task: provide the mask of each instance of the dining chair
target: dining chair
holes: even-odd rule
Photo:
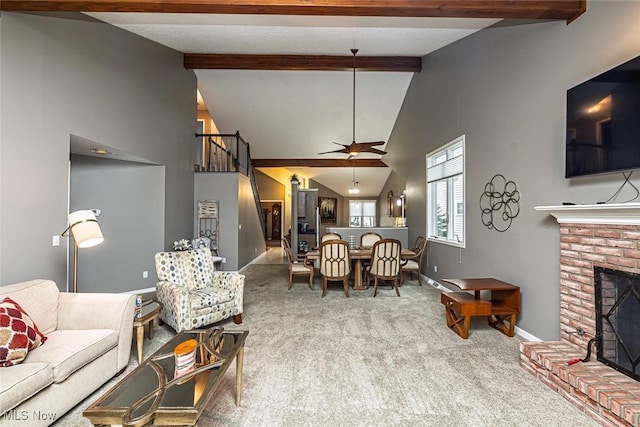
[[[360,248],[371,248],[375,242],[376,242],[382,239],[382,237],[379,233],[371,232],[366,232],[361,235],[360,240]]]
[[[320,253],[320,266],[319,270],[322,277],[322,298],[326,295],[328,281],[342,281],[346,297],[349,297],[349,291],[348,284],[351,268],[348,243],[344,240],[333,239],[322,242],[319,249]]]
[[[305,275],[309,276],[309,289],[314,290],[313,280],[314,278],[314,268],[312,264],[308,265],[305,262],[296,260],[290,248],[287,248],[284,250],[288,259],[289,275],[289,285],[288,290],[292,289],[293,279],[293,275]]]
[[[372,248],[373,244],[378,241],[382,239],[382,237],[379,233],[371,232],[366,232],[361,235],[360,240],[360,249],[368,249]],[[370,260],[363,259],[361,261],[363,269],[363,281],[368,284],[367,268],[370,264]]]
[[[413,246],[412,251],[416,253],[414,257],[403,260],[401,267],[401,275],[404,281],[404,273],[407,272],[409,273],[411,278],[413,273],[417,273],[418,279],[420,286],[422,286],[422,273],[421,275],[422,268],[423,258],[426,251],[427,242],[428,242],[426,238],[422,236],[418,236]]]
[[[371,264],[367,268],[367,276],[369,280],[372,278],[374,279],[374,291],[373,296],[377,296],[378,281],[392,281],[392,285],[395,290],[398,297],[400,296],[398,284],[400,275],[401,251],[401,242],[396,239],[382,239],[374,243],[372,250]]]
[[[340,234],[331,232],[330,232],[323,234],[321,237],[321,242],[324,242],[330,240],[342,240],[342,238]]]

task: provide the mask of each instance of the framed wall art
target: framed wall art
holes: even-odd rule
[[[337,198],[324,197],[320,197],[318,203],[319,207],[320,219],[322,224],[337,224]]]

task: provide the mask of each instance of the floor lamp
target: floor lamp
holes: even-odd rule
[[[100,227],[92,210],[81,210],[72,212],[68,216],[68,221],[69,225],[66,230],[62,233],[62,236],[72,235],[74,241],[73,260],[73,292],[77,293],[78,250],[78,248],[86,248],[98,245],[104,241]]]

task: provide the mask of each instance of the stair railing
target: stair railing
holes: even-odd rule
[[[236,172],[241,173],[249,178],[252,188],[255,202],[262,229],[266,239],[266,229],[262,213],[257,185],[250,155],[250,145],[240,135],[238,130],[235,134],[202,134],[196,133],[196,161],[194,165],[195,172]]]

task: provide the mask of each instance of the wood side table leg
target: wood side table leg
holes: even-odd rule
[[[149,323],[148,324],[149,331],[148,332],[149,339],[151,340],[153,339],[154,329],[153,331],[154,327],[153,329],[154,323],[154,319],[151,319]]]
[[[488,316],[488,322],[491,327],[498,330],[506,335],[510,337],[514,337],[514,331],[516,314],[515,313],[511,314],[499,315],[494,315]],[[509,324],[508,326],[505,324],[505,319]]]
[[[445,314],[448,327],[457,334],[464,339],[468,339],[468,334],[470,323],[470,316],[458,316],[456,312],[448,305],[445,308]]]
[[[144,325],[141,325],[136,327],[137,349],[138,363],[140,364],[142,360],[143,347],[144,333]]]
[[[237,354],[236,359],[236,406],[240,406],[241,397],[242,379],[243,362],[244,354],[244,343]]]

